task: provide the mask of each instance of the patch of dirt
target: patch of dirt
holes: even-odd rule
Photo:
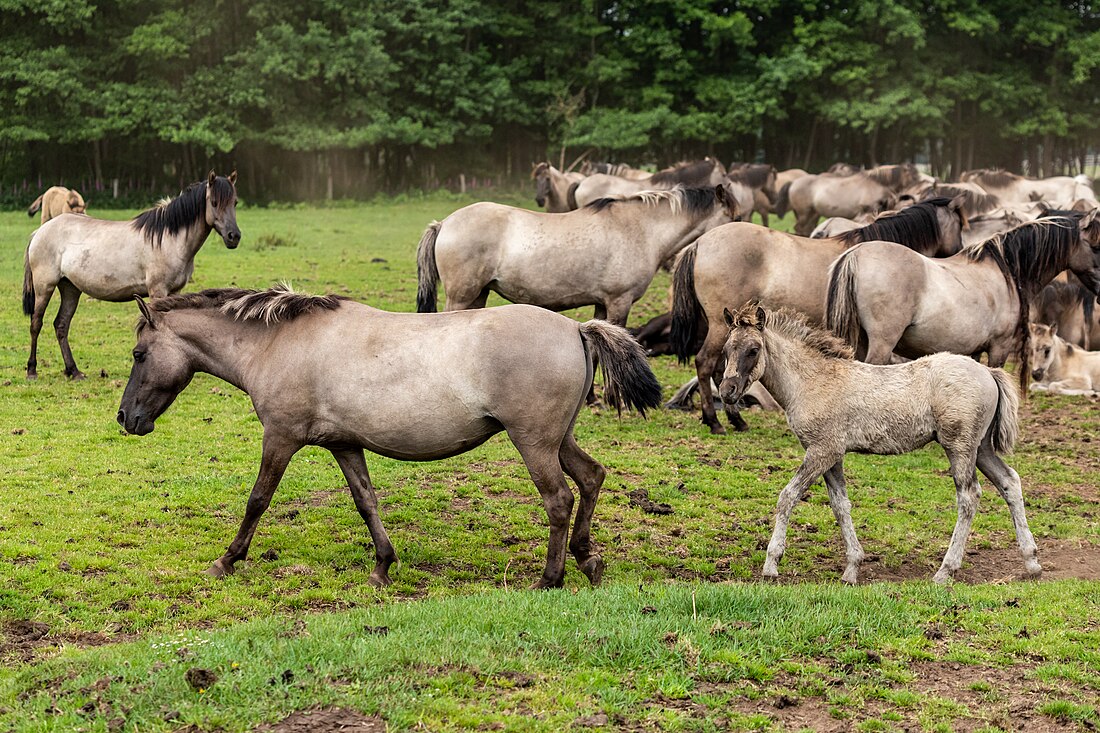
[[[22,662],[31,662],[40,650],[53,649],[62,644],[68,644],[81,647],[101,646],[110,643],[129,641],[136,637],[132,635],[122,634],[111,636],[102,633],[77,631],[55,634],[47,624],[28,620],[15,620],[4,623],[0,628],[0,660],[12,660]]]
[[[261,726],[255,729],[255,733],[386,733],[387,729],[385,721],[379,716],[368,716],[356,711],[344,708],[331,708],[311,709],[294,713],[278,723]]]
[[[1043,567],[1042,580],[1080,579],[1085,580],[1100,580],[1100,546],[1073,540],[1057,540],[1037,538],[1039,560]],[[963,566],[956,574],[955,581],[974,584],[1002,582],[1025,579],[1022,560],[1016,545],[1006,548],[979,549],[968,546]],[[864,562],[861,569],[861,582],[916,580],[929,580],[939,567],[939,559],[933,565],[905,562],[898,568],[888,567],[878,562]],[[843,570],[843,553],[837,559],[837,573]]]
[[[1100,470],[1100,438],[1087,434],[1092,431],[1082,429],[1082,401],[1067,397],[1053,400],[1037,409],[1033,400],[1022,403],[1019,410],[1020,430],[1020,440],[1017,448],[1022,451],[1064,448],[1067,442],[1072,442],[1077,448],[1070,456],[1057,456],[1059,462],[1074,466],[1081,470],[1094,472]],[[1029,491],[1028,477],[1024,476],[1024,494],[1026,499]],[[1100,501],[1100,490],[1095,490],[1090,500]]]

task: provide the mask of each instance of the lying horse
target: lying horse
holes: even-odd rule
[[[25,254],[23,293],[23,312],[31,317],[31,339],[26,378],[37,379],[37,342],[46,309],[55,289],[60,289],[61,302],[54,326],[65,364],[65,374],[72,379],[84,379],[72,355],[68,340],[69,327],[82,293],[101,300],[119,302],[131,299],[136,294],[160,298],[183,289],[194,270],[194,257],[213,230],[218,232],[229,249],[237,248],[241,238],[235,215],[236,200],[235,171],[228,177],[217,177],[212,170],[207,181],[195,183],[175,198],[163,201],[129,222],[101,220],[83,216],[63,216],[50,220],[33,233]]]
[[[941,443],[948,457],[957,493],[958,515],[950,546],[933,580],[944,584],[959,569],[981,492],[975,474],[975,466],[996,486],[1009,508],[1027,574],[1035,578],[1041,574],[1036,545],[1027,523],[1019,476],[997,455],[1011,450],[1017,437],[1018,396],[1007,374],[960,355],[936,354],[908,363],[891,366],[873,366],[853,361],[850,347],[835,336],[809,325],[801,316],[790,311],[770,311],[751,304],[734,313],[723,313],[729,330],[724,347],[727,364],[719,390],[723,400],[733,404],[758,379],[785,409],[789,425],[807,451],[800,467],[780,494],[763,572],[765,579],[776,579],[792,510],[818,477],[824,476],[830,503],[845,542],[847,562],[842,581],[856,584],[864,553],[856,535],[843,473],[843,456],[849,452],[897,454],[913,451],[933,441]]]
[[[590,547],[590,525],[605,469],[577,446],[572,429],[593,381],[595,355],[603,368],[607,401],[643,411],[660,405],[660,388],[640,348],[625,330],[599,320],[581,324],[563,316],[526,305],[430,316],[384,312],[335,296],[313,297],[278,288],[265,291],[215,289],[142,303],[131,374],[116,419],[130,434],[145,435],[197,372],[213,373],[249,394],[264,431],[261,466],[237,538],[207,572],[217,577],[232,573],[236,562],[246,558],[253,534],[292,456],[307,444],[327,448],[338,462],[375,545],[376,563],[369,580],[377,586],[390,583],[388,569],[397,557],[380,519],[363,449],[401,460],[432,460],[464,453],[504,430],[519,451],[542,498],[551,525],[547,564],[537,587],[561,587],[564,578],[566,541],[574,500],[563,474],[563,467],[579,487],[580,502],[569,546],[581,569],[594,585],[600,581],[605,563]]]
[[[29,218],[41,210],[41,224],[64,213],[73,213],[82,214],[86,212],[86,202],[78,191],[60,186],[55,186],[48,189],[31,203],[27,211]]]
[[[1029,324],[1031,339],[1031,351],[1032,377],[1035,381],[1029,387],[1033,390],[1068,395],[1100,396],[1100,352],[1088,351],[1064,340],[1058,334],[1057,325],[1049,326],[1038,324]]]

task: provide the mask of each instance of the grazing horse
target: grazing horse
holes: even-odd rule
[[[1026,223],[948,258],[936,260],[915,256],[906,248],[883,242],[868,242],[852,248],[837,259],[830,271],[826,310],[828,327],[855,347],[858,355],[873,364],[888,364],[894,352],[910,359],[942,351],[978,357],[983,352],[987,353],[989,366],[1001,367],[1010,355],[1021,352],[1020,381],[1025,391],[1028,375],[1028,329],[1029,303],[1058,273],[1070,268],[1094,295],[1100,291],[1100,223],[1092,213],[1081,218],[1053,217]]]
[[[1032,377],[1035,381],[1030,385],[1030,390],[1045,391],[1056,394],[1100,397],[1100,352],[1088,351],[1061,338],[1056,325],[1049,326],[1029,323],[1031,348],[1030,359],[1033,366]]]
[[[574,197],[578,207],[583,207],[596,200],[610,196],[633,194],[648,190],[669,189],[679,186],[686,188],[708,187],[720,185],[724,180],[726,173],[724,166],[716,159],[706,158],[700,161],[680,163],[641,179],[631,179],[605,174],[594,174],[579,183],[574,191]]]
[[[472,204],[453,213],[442,222],[433,222],[426,230],[418,246],[418,312],[435,312],[437,284],[442,281],[446,294],[446,311],[483,307],[491,290],[509,300],[559,310],[589,305],[596,306],[596,317],[624,326],[631,307],[644,294],[662,262],[712,228],[738,218],[729,183],[712,188],[650,191],[627,197],[601,199],[580,210],[559,214],[548,214],[487,202]]]
[[[936,440],[945,449],[956,488],[958,516],[948,550],[933,580],[944,584],[959,570],[981,492],[975,474],[976,467],[994,484],[1008,506],[1028,577],[1041,575],[1036,545],[1027,523],[1019,475],[997,455],[1011,450],[1017,438],[1018,396],[1008,375],[962,356],[941,353],[907,363],[883,367],[854,362],[850,347],[835,336],[808,324],[800,315],[790,311],[768,311],[751,303],[734,314],[727,309],[723,317],[729,329],[724,346],[727,364],[719,390],[723,400],[733,404],[758,379],[785,410],[789,426],[807,451],[801,465],[780,494],[762,573],[765,579],[776,579],[792,510],[817,479],[823,476],[847,552],[843,582],[856,584],[864,553],[856,535],[843,472],[843,458],[849,452],[892,455],[910,452]]]
[[[694,352],[702,406],[702,420],[714,434],[725,434],[715,412],[710,384],[719,364],[725,331],[722,312],[729,304],[756,300],[769,307],[790,307],[806,315],[811,321],[824,324],[829,265],[848,248],[858,243],[874,240],[899,242],[926,256],[948,256],[961,249],[961,201],[934,198],[878,219],[868,225],[828,239],[806,239],[744,222],[716,228],[683,251],[674,270],[671,338],[674,351],[683,363]],[[727,410],[727,416],[738,431],[748,427],[735,410]],[[700,331],[706,331],[701,347],[697,345]]]
[[[41,210],[41,224],[63,213],[85,214],[86,210],[86,202],[78,191],[60,186],[55,186],[48,189],[31,203],[27,211],[29,217],[33,217],[35,213]]]
[[[65,374],[72,379],[83,379],[69,348],[68,331],[82,293],[103,301],[122,302],[138,295],[160,298],[183,289],[194,270],[194,258],[213,229],[221,236],[227,248],[236,249],[242,236],[236,222],[236,172],[221,178],[211,171],[208,180],[194,183],[174,199],[166,199],[128,222],[101,220],[83,216],[64,216],[49,220],[33,233],[26,251],[23,290],[23,311],[31,317],[31,343],[26,378],[37,378],[37,342],[46,308],[56,287],[60,291],[61,303],[54,325],[65,364]]]
[[[796,217],[795,232],[801,236],[810,236],[820,217],[841,217],[853,219],[863,214],[876,214],[895,207],[898,195],[889,187],[862,171],[848,175],[840,176],[831,174],[809,175],[796,179],[780,189],[776,205],[776,213],[782,217],[788,209],[794,211]]]
[[[543,162],[533,165],[532,177],[536,183],[536,191],[535,200],[538,206],[545,208],[548,213],[563,213],[577,208],[576,203],[572,196],[572,189],[584,179],[584,175],[576,172],[562,173],[547,162]]]
[[[593,381],[594,357],[599,356],[610,402],[643,411],[660,405],[660,388],[640,348],[625,330],[599,320],[581,324],[558,314],[523,305],[429,316],[383,312],[336,296],[311,296],[295,293],[284,287],[263,291],[215,289],[142,303],[132,370],[116,419],[130,434],[145,435],[197,372],[211,373],[248,393],[263,429],[262,461],[238,535],[208,572],[216,577],[232,573],[236,562],[246,558],[253,533],[294,453],[309,444],[329,449],[340,466],[375,547],[376,563],[369,579],[373,585],[389,585],[388,569],[397,556],[380,519],[363,449],[399,460],[434,460],[467,452],[503,430],[518,449],[542,498],[551,525],[546,567],[535,587],[560,587],[564,578],[566,542],[574,501],[562,469],[575,480],[581,496],[569,548],[591,583],[599,583],[605,563],[590,547],[590,524],[605,470],[576,444],[572,428]]]

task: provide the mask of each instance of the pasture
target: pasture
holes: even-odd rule
[[[745,412],[752,431],[712,437],[695,414],[657,410],[646,420],[605,407],[583,410],[576,429],[577,442],[608,469],[592,533],[607,565],[603,588],[592,589],[570,560],[563,591],[530,592],[545,559],[546,515],[518,455],[503,435],[456,459],[414,464],[367,456],[384,521],[399,557],[386,590],[367,584],[375,554],[335,463],[326,451],[309,447],[294,458],[237,574],[217,581],[202,574],[234,537],[259,463],[261,430],[246,396],[209,375],[199,375],[145,438],[123,434],[114,419],[130,366],[137,306],[82,299],[69,337],[86,381],[66,381],[49,311],[39,344],[38,382],[25,381],[29,322],[20,309],[23,252],[34,223],[22,213],[0,213],[0,488],[0,726],[7,730],[302,730],[300,711],[374,730],[507,730],[929,729],[938,730],[1092,729],[1100,724],[1100,417],[1094,403],[1060,395],[1033,395],[1021,410],[1021,442],[1008,461],[1019,473],[1045,576],[1039,583],[1015,581],[1022,569],[1007,508],[987,487],[955,586],[930,584],[955,522],[954,490],[939,446],[896,457],[850,456],[845,462],[855,523],[867,554],[861,587],[840,586],[844,550],[822,485],[794,510],[778,586],[758,582],[777,496],[804,454],[779,413]],[[426,225],[472,200],[440,195],[347,207],[238,210],[242,246],[229,252],[214,234],[197,256],[192,290],[208,287],[264,288],[284,279],[303,292],[341,294],[390,310],[415,311],[417,241]],[[668,274],[663,272],[631,313],[632,327],[667,309]],[[695,372],[663,356],[651,362],[667,396]],[[428,353],[409,369],[447,369]],[[94,212],[121,219],[136,212]]]

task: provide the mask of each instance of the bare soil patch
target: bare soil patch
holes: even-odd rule
[[[1100,546],[1073,540],[1055,540],[1038,538],[1039,560],[1043,567],[1042,580],[1076,579],[1085,580],[1100,580]],[[967,549],[963,566],[956,574],[955,581],[973,584],[1005,582],[1025,579],[1021,556],[1016,545],[1007,548]],[[864,562],[861,571],[861,580],[865,582],[886,581],[929,580],[938,568],[938,558],[933,565],[917,562],[905,562],[899,567],[889,567],[877,562]]]
[[[385,721],[380,716],[368,716],[356,711],[344,708],[322,708],[296,712],[278,723],[261,726],[255,729],[256,733],[386,733],[387,727]]]

